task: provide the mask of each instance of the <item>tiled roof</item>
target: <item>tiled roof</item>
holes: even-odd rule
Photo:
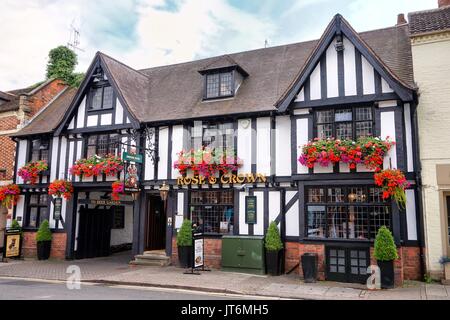
[[[450,6],[446,6],[437,9],[424,11],[414,12],[409,14],[409,21],[410,31],[412,35],[422,34],[427,33],[439,31],[450,30]]]

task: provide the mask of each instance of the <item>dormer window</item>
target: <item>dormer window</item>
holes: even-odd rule
[[[221,73],[210,74],[206,75],[206,99],[232,96],[234,93],[233,81],[233,76],[232,72],[225,72]]]
[[[229,98],[235,96],[245,77],[249,74],[241,67],[229,56],[221,56],[212,61],[202,69],[198,71],[204,77],[204,85],[203,100],[214,100],[224,98]]]

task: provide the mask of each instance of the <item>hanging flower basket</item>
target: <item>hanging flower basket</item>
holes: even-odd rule
[[[177,154],[178,158],[173,167],[178,170],[182,175],[186,174],[187,170],[192,170],[195,175],[201,175],[205,177],[213,176],[217,173],[226,174],[235,171],[243,165],[242,160],[238,158],[232,150],[222,150],[216,149],[203,148],[196,150],[192,149],[188,151],[183,150]]]
[[[375,185],[381,187],[383,191],[382,199],[387,199],[391,197],[394,199],[400,208],[405,208],[406,202],[406,196],[405,191],[410,185],[403,173],[399,170],[395,169],[388,169],[375,173],[374,177],[375,181]]]
[[[37,180],[38,182],[39,174],[42,172],[48,170],[48,165],[46,161],[42,160],[38,161],[30,162],[29,163],[19,169],[18,173],[19,177],[23,178],[24,183],[36,184]]]
[[[112,192],[111,196],[112,200],[119,200],[120,198],[120,194],[123,194],[124,192],[124,186],[123,182],[119,181],[116,181],[112,183]]]
[[[124,169],[122,158],[113,155],[109,155],[104,158],[100,158],[96,156],[91,157],[86,159],[80,159],[76,161],[74,165],[70,168],[70,172],[72,175],[79,176],[87,177],[98,176],[102,174],[106,174],[108,176],[114,176]]]
[[[387,136],[386,141],[376,137],[363,137],[357,140],[359,141],[332,139],[316,139],[303,146],[301,155],[298,160],[303,165],[312,168],[317,164],[323,167],[327,167],[331,164],[335,165],[340,162],[347,163],[350,169],[355,169],[358,164],[364,164],[368,169],[375,170],[376,172],[380,171],[383,163],[383,159],[385,155],[396,143],[390,140]]]
[[[49,186],[48,190],[48,194],[56,197],[60,197],[63,196],[66,200],[70,199],[74,191],[73,186],[71,182],[66,180],[54,180]]]
[[[11,208],[11,206],[16,205],[19,199],[20,191],[20,187],[14,184],[9,184],[11,185],[1,186],[0,189],[0,204],[5,207],[7,208]]]

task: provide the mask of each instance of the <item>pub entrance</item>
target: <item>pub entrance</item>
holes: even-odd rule
[[[148,195],[147,202],[146,224],[145,239],[145,251],[164,250],[166,247],[166,227],[165,223],[166,217],[164,207],[164,203],[159,195]]]
[[[77,241],[78,242],[76,254],[76,258],[80,259],[100,257],[109,256],[110,254],[111,230],[112,226],[112,211],[110,208],[106,209],[94,208],[90,209],[82,205],[79,210],[79,229]]]

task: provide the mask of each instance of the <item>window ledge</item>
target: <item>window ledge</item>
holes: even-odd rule
[[[223,101],[233,100],[235,96],[236,95],[229,95],[227,96],[218,97],[210,98],[204,98],[202,99],[202,103],[216,102]]]

